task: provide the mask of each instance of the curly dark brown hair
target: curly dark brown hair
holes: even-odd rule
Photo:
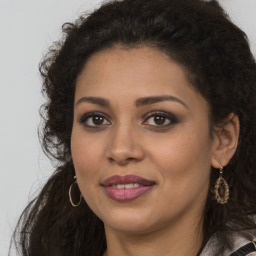
[[[204,244],[215,233],[221,244],[233,244],[229,236],[235,232],[249,236],[248,230],[255,230],[256,226],[252,216],[256,214],[256,67],[255,60],[251,53],[245,33],[232,23],[217,1],[189,0],[125,0],[121,1],[109,1],[89,15],[80,17],[75,23],[67,23],[63,25],[63,40],[54,44],[40,65],[40,70],[43,80],[43,92],[47,102],[40,108],[44,123],[40,135],[44,150],[57,164],[56,170],[45,185],[37,198],[32,201],[23,212],[16,230],[21,253],[25,256],[67,255],[71,256],[90,255],[102,255],[107,247],[103,224],[83,200],[79,207],[74,208],[69,204],[68,191],[73,181],[74,169],[71,157],[70,142],[73,118],[73,105],[76,80],[89,57],[95,53],[118,44],[128,47],[148,46],[157,48],[186,69],[188,78],[194,87],[209,102],[211,125],[221,125],[224,119],[231,113],[238,115],[240,122],[240,133],[237,151],[225,170],[225,177],[230,187],[230,198],[227,204],[221,205],[212,199],[211,190],[216,181],[218,173],[212,170],[209,192],[203,216]]]

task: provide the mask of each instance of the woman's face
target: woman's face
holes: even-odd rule
[[[71,141],[72,155],[79,187],[84,198],[90,207],[104,223],[106,229],[127,232],[134,232],[143,233],[170,227],[179,223],[187,224],[188,229],[190,224],[200,220],[207,195],[209,186],[209,179],[214,142],[210,135],[209,122],[209,108],[205,99],[192,88],[181,66],[170,60],[166,55],[155,49],[144,47],[129,49],[116,47],[96,53],[89,59],[77,81],[74,108],[74,120]]]

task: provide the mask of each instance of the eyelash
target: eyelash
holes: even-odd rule
[[[87,128],[95,129],[102,128],[107,125],[111,124],[108,117],[102,113],[100,112],[92,112],[84,115],[80,118],[79,122],[85,126]],[[160,111],[155,111],[157,112],[152,112],[148,114],[147,114],[142,118],[146,120],[143,122],[143,125],[148,125],[146,124],[144,123],[149,121],[147,120],[150,120],[150,118],[155,118],[157,117],[164,118],[164,122],[165,124],[166,120],[169,120],[168,124],[160,125],[162,124],[156,125],[158,124],[153,125],[149,125],[151,128],[156,129],[161,129],[168,128],[173,125],[179,122],[176,116],[172,114]],[[85,123],[91,120],[89,119],[94,117],[98,117],[103,118],[103,124],[96,125],[91,124],[89,125]],[[104,123],[107,119],[108,124],[104,124]],[[92,119],[91,122],[93,122]],[[155,121],[156,120],[152,121],[155,122]]]
[[[89,118],[98,117],[102,118],[105,120],[103,121],[108,120],[108,117],[103,114],[104,113],[96,112],[90,112],[92,113],[88,113],[82,116],[79,121],[81,123],[86,127],[89,128],[98,128],[101,126],[99,125],[90,125],[86,124],[86,121],[90,120],[89,119]]]
[[[147,119],[142,123],[145,123],[147,121],[151,118],[155,119],[157,117],[164,118],[164,121],[165,123],[167,119],[169,122],[168,124],[160,125],[149,125],[152,126],[154,128],[158,129],[162,129],[167,128],[179,122],[176,116],[170,113],[168,113],[160,111],[155,111],[157,112],[151,112],[151,113],[146,115],[145,118]],[[155,120],[154,121],[155,123]]]

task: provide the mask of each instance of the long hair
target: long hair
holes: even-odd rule
[[[210,107],[210,120],[212,125],[221,125],[230,112],[237,114],[240,121],[240,133],[237,151],[225,170],[225,177],[230,187],[230,199],[226,205],[221,205],[212,199],[211,189],[217,180],[217,172],[212,168],[209,192],[203,215],[204,244],[214,233],[222,244],[233,245],[229,235],[235,232],[248,235],[244,230],[254,230],[256,226],[252,218],[256,211],[256,71],[256,64],[250,50],[246,34],[232,23],[227,15],[216,1],[190,0],[124,0],[122,1],[109,1],[89,15],[80,17],[76,22],[63,24],[63,39],[53,45],[39,66],[43,81],[42,91],[47,101],[41,108],[41,115],[44,121],[40,135],[43,149],[50,158],[54,159],[58,166],[38,196],[25,209],[19,221],[16,231],[17,246],[23,256],[67,255],[72,256],[88,255],[101,256],[106,248],[106,240],[102,221],[92,212],[84,200],[75,208],[71,206],[68,196],[68,190],[73,181],[74,168],[71,156],[70,142],[73,118],[73,105],[76,80],[86,62],[95,53],[119,44],[131,48],[142,46],[153,47],[166,54],[185,69],[188,78],[193,86],[207,101]]]

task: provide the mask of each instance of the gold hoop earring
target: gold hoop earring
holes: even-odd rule
[[[69,189],[69,199],[72,206],[75,207],[79,206],[81,202],[82,196],[80,193],[80,199],[78,203],[76,204],[73,203],[72,196],[72,188],[75,183],[77,183],[76,176],[74,176],[75,181],[72,183]]]
[[[214,190],[215,198],[218,203],[222,204],[226,204],[229,198],[229,188],[228,184],[224,178],[223,177],[223,168],[222,165],[219,171],[219,177],[216,182]]]

